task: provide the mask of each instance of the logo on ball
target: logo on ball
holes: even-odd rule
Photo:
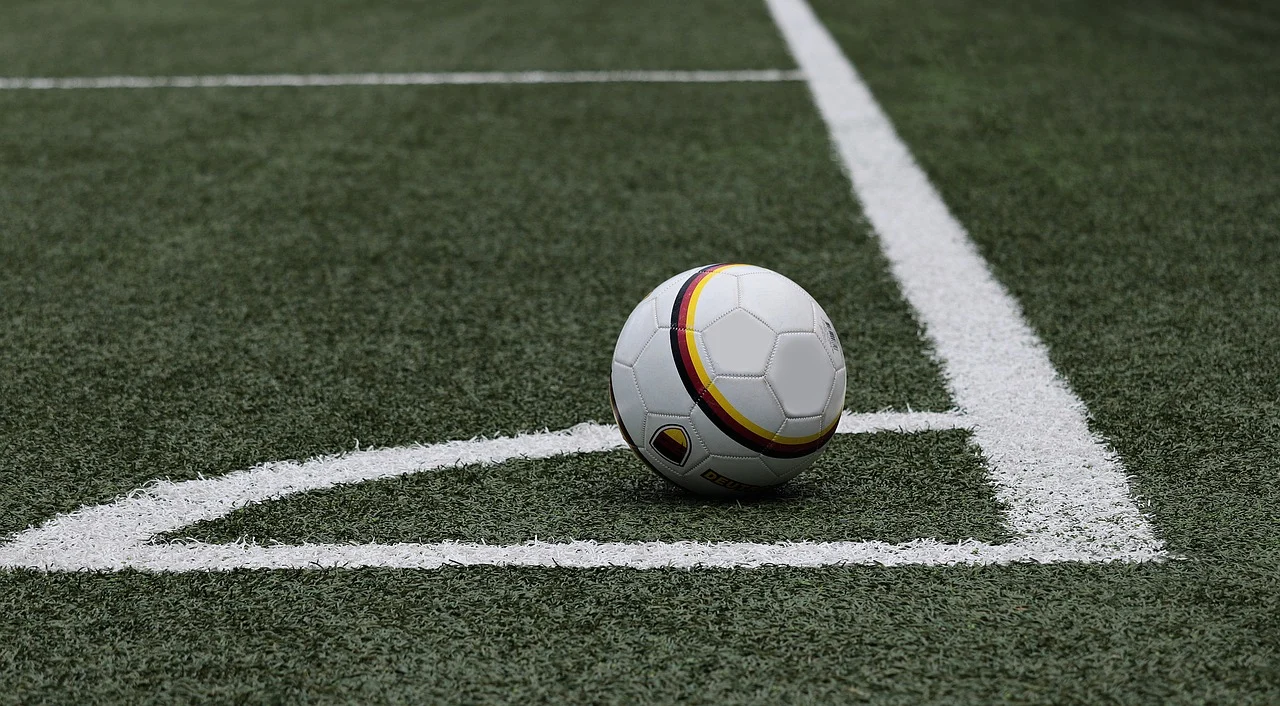
[[[677,425],[669,425],[658,429],[650,441],[651,447],[665,459],[677,466],[683,466],[689,456],[690,447],[688,433],[681,427]]]

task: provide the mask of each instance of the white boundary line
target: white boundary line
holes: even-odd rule
[[[564,545],[533,544],[504,547],[462,543],[430,545],[312,545],[304,547],[180,543],[152,544],[152,538],[199,521],[220,518],[241,507],[318,489],[472,464],[491,465],[518,458],[545,458],[566,454],[606,452],[626,447],[615,425],[582,424],[563,431],[355,452],[303,462],[289,461],[269,463],[223,476],[179,482],[160,481],[116,501],[58,516],[0,546],[0,567],[54,570],[114,570],[129,568],[167,571],[355,565],[438,566],[447,563],[496,563],[537,566],[549,562],[578,566],[605,566],[628,562],[630,556],[646,566],[672,555],[657,544],[644,545],[580,542]],[[965,419],[953,413],[886,413],[842,415],[839,433],[906,432],[966,428]],[[704,548],[688,556],[708,556],[746,566],[766,556],[785,564],[777,545],[683,543]],[[867,542],[860,554],[884,563],[920,553]],[[826,557],[826,544],[796,544],[797,552]],[[846,549],[858,543],[837,543]]]
[[[771,69],[735,71],[570,71],[392,73],[228,75],[148,77],[138,76],[0,78],[0,90],[106,89],[265,87],[389,86],[623,83],[693,83],[782,82],[804,80],[800,71]]]
[[[35,567],[46,569],[136,569],[171,572],[246,569],[300,569],[373,567],[434,570],[445,566],[486,566],[588,568],[625,567],[639,569],[670,568],[755,568],[765,566],[815,567],[848,565],[909,566],[997,565],[1018,562],[1054,563],[1071,562],[1130,562],[1150,560],[1146,553],[1110,552],[1104,555],[1054,543],[1038,544],[1021,541],[999,546],[972,540],[953,544],[924,539],[900,544],[877,542],[781,542],[773,544],[745,542],[644,542],[632,543],[581,541],[553,543],[535,541],[514,545],[449,542],[430,544],[274,545],[180,542],[133,547],[126,563],[108,565],[102,561]]]
[[[1007,505],[1013,530],[1027,542],[1071,548],[1096,555],[1152,559],[1164,557],[1163,547],[1130,496],[1125,472],[1115,454],[1088,428],[1086,407],[1056,372],[1041,341],[1023,317],[1019,305],[995,278],[959,222],[954,218],[848,59],[804,0],[767,0],[768,7],[804,74],[839,157],[897,279],[932,342],[954,400],[974,426],[974,439],[988,458],[998,497]]]

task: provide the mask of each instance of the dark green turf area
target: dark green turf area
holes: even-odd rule
[[[503,70],[674,69],[769,69],[795,66],[762,4],[732,0],[645,0],[641,2],[585,2],[578,0],[190,0],[175,2],[162,0],[8,0],[0,6],[0,76],[66,76],[258,73],[320,73]]]
[[[1257,583],[1278,578],[1222,563],[1157,566],[1025,566],[1000,568],[704,571],[462,569],[416,572],[375,570],[175,575],[0,574],[0,633],[16,637],[0,643],[0,670],[9,667],[1,702],[20,694],[32,701],[215,701],[466,703],[1020,703],[1037,704],[1162,703],[1270,704],[1280,697],[1273,635],[1280,605],[1275,593],[1260,594]]]
[[[1103,435],[1120,453],[1159,532],[1186,560],[1162,565],[708,571],[450,569],[428,572],[370,570],[177,575],[0,573],[0,702],[280,701],[521,702],[1280,704],[1280,211],[1280,9],[1270,2],[819,1],[815,4],[1002,281],[1016,295]],[[946,406],[912,324],[856,216],[816,116],[800,86],[603,87],[511,89],[0,94],[0,534],[165,475],[181,479],[368,444],[390,445],[607,418],[599,392],[614,328],[647,286],[692,261],[756,258],[810,287],[841,325],[850,359],[863,361],[851,405]],[[321,530],[377,539],[395,521],[383,507]],[[292,501],[327,511],[338,494],[391,492],[377,485]],[[432,495],[425,476],[403,480],[405,497]],[[532,479],[555,463],[506,466]],[[916,507],[948,502],[932,485]],[[160,59],[182,67],[184,47]]]
[[[449,540],[512,544],[531,540],[670,541],[834,541],[873,540],[900,542],[925,537],[957,542],[969,537],[993,542],[1007,539],[1006,523],[993,497],[982,462],[968,442],[966,431],[913,434],[838,435],[812,469],[763,499],[734,502],[700,499],[649,473],[638,473],[630,451],[569,456],[548,460],[517,460],[491,466],[469,466],[335,488],[241,508],[227,517],[178,530],[168,536],[218,542],[243,540],[291,543],[433,542]]]
[[[456,439],[609,420],[607,379],[614,338],[634,304],[666,277],[700,263],[737,260],[774,267],[809,288],[838,326],[850,361],[847,405],[856,410],[948,408],[939,376],[829,154],[825,133],[801,83],[760,85],[554,86],[31,92],[0,92],[0,367],[0,534],[127,492],[158,476],[181,479],[242,469],[266,460],[302,458],[354,448]]]

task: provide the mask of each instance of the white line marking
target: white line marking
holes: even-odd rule
[[[838,424],[836,433],[845,434],[888,432],[906,433],[955,429],[968,429],[970,424],[963,416],[954,412],[939,413],[929,412],[904,412],[854,413],[844,411]]]
[[[804,80],[799,70],[771,70],[733,71],[647,71],[643,70],[554,72],[550,71],[322,74],[300,75],[292,74],[181,76],[119,76],[48,78],[0,78],[0,90],[39,89],[188,88],[257,87],[394,86],[521,84],[641,83],[693,83],[782,82]]]
[[[1014,531],[1029,541],[1085,552],[1103,551],[1134,558],[1158,559],[1167,555],[1130,496],[1125,473],[1117,457],[1088,428],[1086,407],[1054,370],[1045,347],[1023,317],[1017,302],[996,280],[959,222],[954,218],[847,58],[804,0],[767,0],[770,10],[806,79],[840,158],[905,295],[918,314],[942,364],[952,396],[974,427],[974,439],[988,458],[999,498],[1007,504]]]
[[[744,542],[641,542],[635,543],[576,541],[563,543],[531,542],[515,545],[445,542],[435,544],[265,545],[243,543],[219,544],[180,542],[134,546],[126,562],[109,565],[95,557],[91,564],[74,563],[36,568],[73,570],[130,568],[152,571],[221,571],[237,569],[297,569],[379,567],[414,569],[434,569],[449,565],[584,568],[611,567],[650,568],[752,568],[771,565],[805,567],[849,565],[904,566],[990,565],[1033,561],[1039,563],[1082,562],[1129,562],[1149,560],[1147,553],[1101,552],[1053,543],[1039,544],[1022,541],[998,546],[972,540],[953,544],[924,539],[900,544],[877,542],[781,542],[772,544]]]
[[[358,557],[417,557],[420,562],[463,562],[468,555],[481,564],[484,556],[503,563],[517,563],[521,549],[462,544],[423,545],[309,546],[295,554],[288,547],[186,543],[150,544],[154,536],[178,530],[195,522],[219,518],[243,506],[339,485],[473,464],[491,465],[517,458],[546,458],[565,454],[604,452],[626,447],[616,427],[611,425],[581,424],[567,430],[506,437],[445,442],[433,445],[362,451],[301,462],[289,461],[269,463],[223,476],[179,482],[160,481],[116,501],[55,517],[38,527],[21,532],[0,548],[0,567],[58,570],[116,570],[130,567],[154,570],[231,569],[248,565],[283,568],[313,565],[360,564]],[[882,413],[842,416],[840,433],[860,433],[965,428],[965,419],[948,413]],[[610,543],[595,561],[611,563]],[[547,549],[542,555],[556,557],[559,549]],[[625,561],[625,551],[616,561]]]

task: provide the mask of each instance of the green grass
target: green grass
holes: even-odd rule
[[[159,575],[0,573],[0,702],[221,701],[880,703],[1272,704],[1280,701],[1280,452],[1280,175],[1280,12],[1265,2],[814,1],[951,207],[1048,344],[1053,361],[1088,404],[1094,426],[1119,452],[1158,531],[1185,560],[1171,564],[663,571],[470,568]],[[927,353],[859,217],[802,85],[0,93],[0,535],[165,476],[181,479],[362,446],[422,442],[607,419],[603,388],[611,339],[631,305],[656,281],[698,262],[740,258],[781,269],[813,291],[842,329],[855,409],[948,406]],[[924,450],[901,438],[840,439],[833,452],[870,460],[880,442],[944,463],[921,475],[882,456],[846,475],[820,468],[791,502],[738,509],[666,496],[626,454],[503,465],[501,482],[465,469],[326,491],[249,509],[185,532],[213,539],[344,541],[537,536],[780,536],[789,530],[895,540],[928,528],[997,538],[996,509],[956,434],[937,434]],[[502,68],[766,67],[786,60],[728,18],[748,9],[684,3],[652,12],[702,19],[620,18],[617,30],[648,39],[584,45],[569,21],[484,32],[524,32],[531,44],[479,42],[468,66],[449,65],[447,40],[423,42],[423,60],[407,60],[409,41],[320,40],[353,16],[320,14],[291,47],[267,46],[251,33],[224,52],[189,42],[99,64],[82,37],[112,37],[109,12],[92,22],[41,20],[65,33],[47,50],[0,40],[3,72],[33,74],[239,70]],[[210,37],[239,36],[222,9],[193,3],[178,19]],[[0,27],[29,26],[42,11],[17,4],[0,9]],[[404,37],[433,31],[431,23],[370,12]],[[552,18],[595,10],[549,2],[536,11]],[[598,484],[616,502],[604,509],[587,504]],[[876,475],[861,496],[852,487],[858,473]],[[715,42],[689,42],[693,26]]]
[[[470,569],[246,572],[196,575],[80,574],[0,576],[0,633],[17,636],[0,645],[0,665],[11,664],[0,701],[22,693],[31,701],[142,700],[455,702],[746,703],[1274,703],[1280,692],[1273,636],[1280,607],[1274,592],[1259,592],[1259,584],[1277,577],[1242,572],[1232,564],[1177,565],[705,571]]]
[[[217,543],[250,538],[262,543],[328,543],[480,541],[510,545],[536,539],[544,541],[834,541],[875,540],[899,542],[925,537],[954,541],[970,538],[997,541],[1007,538],[1006,522],[988,484],[985,469],[969,444],[966,431],[837,436],[815,466],[765,499],[729,502],[697,498],[638,468],[630,451],[569,456],[548,460],[518,460],[490,466],[449,469],[308,493],[275,502],[246,506],[223,518],[172,532],[169,536]]]
[[[646,0],[642,2],[587,2],[515,0],[330,0],[234,0],[173,3],[165,0],[105,0],[89,3],[72,0],[9,0],[0,10],[0,76],[66,76],[132,74],[323,73],[515,70],[665,69],[768,69],[794,66],[763,5],[726,0]]]

